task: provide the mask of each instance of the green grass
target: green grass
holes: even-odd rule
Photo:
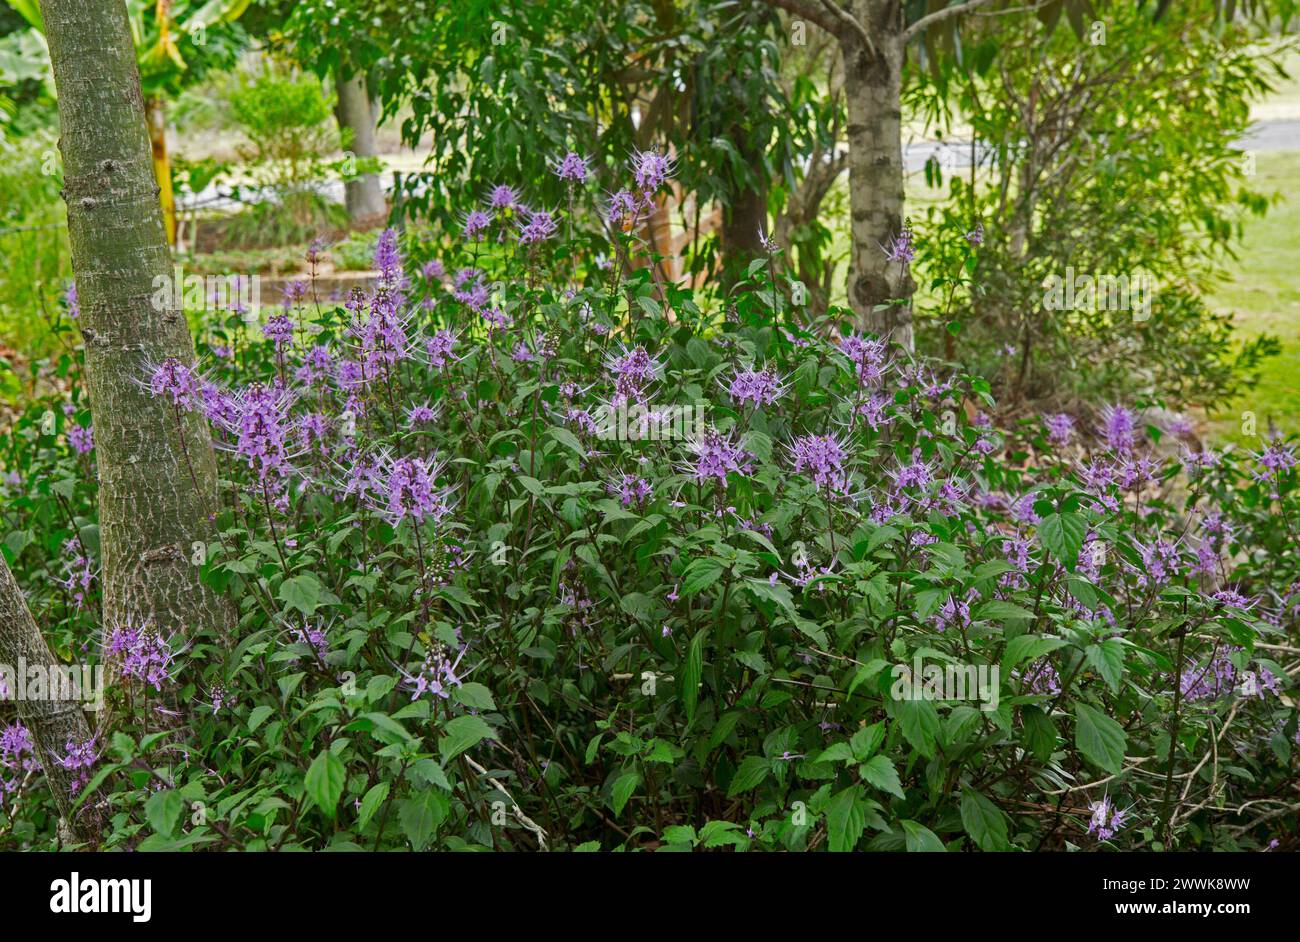
[[[1210,417],[1210,436],[1220,440],[1256,445],[1259,441],[1242,434],[1242,412],[1255,413],[1258,434],[1265,434],[1270,418],[1283,433],[1300,432],[1300,152],[1264,152],[1257,155],[1254,188],[1266,194],[1278,194],[1279,201],[1265,217],[1247,220],[1239,258],[1231,267],[1231,278],[1207,298],[1214,309],[1232,313],[1243,338],[1269,333],[1281,340],[1281,355],[1264,360],[1258,385]]]

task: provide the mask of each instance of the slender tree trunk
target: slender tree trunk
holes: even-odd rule
[[[375,117],[364,74],[358,72],[350,78],[344,78],[341,69],[336,75],[337,97],[336,116],[340,129],[344,134],[346,148],[359,158],[378,157],[375,135]],[[386,219],[388,210],[380,178],[377,174],[364,174],[345,182],[345,201],[350,220],[355,224],[377,223]]]
[[[173,247],[176,243],[177,219],[169,153],[166,140],[166,117],[165,102],[160,98],[155,97],[148,100],[146,107],[152,157],[155,176],[159,189],[159,200],[168,242]]]
[[[903,264],[886,261],[886,250],[903,228],[904,184],[901,135],[901,74],[904,62],[903,18],[899,0],[857,0],[856,11],[874,45],[874,55],[856,31],[845,31],[841,37],[844,60],[846,102],[848,111],[849,171],[852,242],[847,298],[858,322],[881,335],[886,334],[909,350],[914,348],[910,301],[914,285]]]
[[[165,235],[132,38],[123,0],[41,0],[57,92],[72,262],[79,295],[89,391],[97,445],[105,628],[131,623],[167,635],[227,629],[227,603],[201,584],[193,556],[196,543],[206,543],[210,529],[208,512],[216,507],[216,467],[206,422],[196,413],[184,418],[182,439],[167,401],[151,397],[143,382],[148,366],[172,358],[193,365],[194,347],[183,312],[174,307],[170,253]]]
[[[30,734],[34,747],[66,829],[75,841],[94,844],[98,841],[99,823],[95,809],[84,806],[74,814],[73,771],[63,767],[57,759],[66,755],[68,742],[82,744],[92,736],[81,701],[18,698],[16,702],[19,718]],[[59,664],[31,616],[25,599],[2,554],[0,554],[0,663],[14,669],[37,667],[45,671],[47,677],[56,676],[49,669]],[[47,692],[56,693],[58,685],[46,684]],[[17,692],[11,690],[9,695],[17,697]]]
[[[742,187],[738,186],[723,209],[720,237],[724,283],[729,286],[742,277],[747,265],[753,258],[767,255],[761,244],[760,234],[770,235],[767,218],[768,179],[762,163],[762,153],[745,140],[743,129],[735,128],[731,138],[742,157],[752,169],[756,185]]]

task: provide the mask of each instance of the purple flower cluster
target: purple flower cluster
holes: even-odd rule
[[[795,438],[790,447],[793,458],[793,470],[797,473],[807,473],[818,487],[837,493],[843,493],[847,490],[848,478],[845,466],[848,456],[844,443],[829,434],[821,436],[810,434]]]
[[[117,626],[112,629],[105,644],[105,657],[118,664],[122,678],[128,680],[139,680],[159,691],[163,684],[171,680],[171,672],[174,656],[168,643],[155,632],[135,626]]]
[[[728,393],[734,402],[743,405],[748,404],[757,407],[775,402],[784,393],[784,387],[778,378],[769,370],[742,370],[738,369],[727,388]]]
[[[149,377],[150,392],[154,397],[165,396],[170,398],[173,405],[183,412],[191,411],[201,394],[201,385],[193,370],[176,358],[168,358],[151,371]]]
[[[69,785],[72,794],[76,794],[89,782],[90,776],[89,771],[98,760],[96,737],[92,737],[83,743],[76,743],[73,739],[68,739],[65,746],[66,755],[58,759],[58,764],[65,769],[76,773]]]
[[[752,472],[753,455],[731,440],[730,435],[721,433],[715,427],[706,428],[702,435],[688,444],[688,448],[696,457],[689,470],[699,484],[712,479],[725,487],[728,474],[734,472],[747,475]]]
[[[606,483],[606,491],[610,494],[618,497],[623,507],[640,506],[653,496],[653,487],[646,479],[629,474],[621,474],[611,481]]]
[[[68,426],[66,434],[68,444],[77,455],[86,455],[95,448],[93,426],[81,426],[74,423]]]
[[[415,675],[406,675],[406,679],[412,691],[411,700],[415,700],[426,693],[436,698],[449,699],[451,692],[451,688],[461,686],[462,682],[456,672],[467,649],[462,647],[458,653],[454,662],[443,652],[430,653]]]
[[[1087,831],[1101,841],[1108,841],[1123,827],[1127,816],[1127,812],[1114,807],[1109,796],[1105,796],[1099,801],[1094,803],[1089,807],[1092,812]]]

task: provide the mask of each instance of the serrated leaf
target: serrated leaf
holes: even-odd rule
[[[1008,845],[1007,822],[1006,817],[996,805],[982,794],[971,789],[964,789],[960,809],[963,826],[978,847],[986,851],[998,851],[1007,849]]]
[[[1076,727],[1076,745],[1084,756],[1098,767],[1112,774],[1118,774],[1122,769],[1127,740],[1124,730],[1117,722],[1094,708],[1079,702],[1075,707]]]
[[[346,776],[344,763],[328,749],[321,751],[309,767],[304,783],[308,795],[328,818],[332,819],[336,816],[338,802],[342,794]]]

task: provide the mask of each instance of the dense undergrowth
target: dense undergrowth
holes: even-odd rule
[[[148,625],[99,624],[93,433],[75,356],[60,361],[72,399],[33,403],[3,445],[4,548],[54,649],[72,663],[117,653],[107,728],[60,756],[35,756],[10,704],[0,704],[0,846],[50,846],[56,829],[38,765],[58,761],[84,769],[83,803],[102,809],[107,848],[899,849],[1294,849],[1300,590],[1293,446],[1262,439],[1254,452],[1170,449],[1185,429],[1160,427],[1119,402],[1100,417],[1053,415],[999,429],[987,379],[844,329],[844,311],[810,322],[774,256],[756,261],[720,309],[661,281],[629,232],[669,169],[660,157],[636,156],[633,189],[612,196],[607,235],[525,207],[514,190],[497,189],[454,239],[380,239],[375,290],[327,304],[307,278],[272,312],[208,311],[199,338],[201,365],[142,364],[139,379],[182,411],[209,416],[223,474],[213,542],[189,548],[206,581],[234,598],[238,614],[224,633],[155,638]],[[589,186],[580,160],[558,165],[572,187]]]

